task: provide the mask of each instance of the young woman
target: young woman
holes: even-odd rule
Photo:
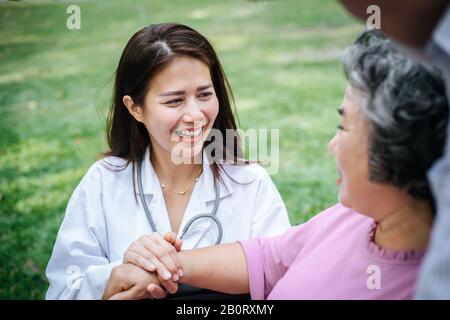
[[[149,271],[158,271],[164,279],[178,280],[182,273],[176,265],[170,264],[171,256],[161,254],[160,248],[173,246],[159,235],[172,231],[183,239],[183,250],[246,239],[253,237],[275,235],[290,227],[283,201],[265,170],[256,164],[247,164],[243,159],[238,137],[229,142],[226,130],[237,130],[230,103],[231,91],[217,55],[207,39],[191,28],[177,24],[159,24],[146,27],[134,34],[125,47],[116,72],[115,85],[107,132],[109,147],[106,158],[95,163],[88,171],[75,190],[69,202],[46,273],[50,283],[47,299],[100,299],[114,267],[116,271],[127,267],[127,262],[132,262]],[[220,146],[210,153],[205,152],[206,148],[216,141],[221,141]],[[222,135],[222,140],[208,139],[213,131]]]
[[[253,299],[412,299],[419,269],[427,247],[434,214],[434,202],[427,178],[427,170],[443,154],[449,108],[446,98],[445,84],[440,74],[435,70],[412,61],[396,50],[395,46],[378,31],[369,31],[362,34],[344,56],[344,67],[350,83],[339,111],[342,119],[338,131],[329,144],[329,148],[336,160],[339,177],[339,203],[319,214],[309,221],[275,237],[265,237],[205,248],[181,251],[176,254],[184,274],[178,282],[230,293],[250,292]],[[122,299],[133,299],[149,296],[159,299],[167,294],[160,284],[173,294],[177,289],[177,283],[160,278],[151,273],[143,272],[137,265],[129,264],[127,270],[136,276],[131,281],[119,270],[113,274],[105,292],[105,298]]]

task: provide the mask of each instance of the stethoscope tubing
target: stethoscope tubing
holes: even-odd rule
[[[220,200],[219,183],[218,181],[215,181],[215,200],[213,209],[210,214],[203,214],[197,215],[190,219],[187,223],[183,229],[180,239],[182,239],[189,229],[193,223],[199,219],[203,218],[207,218],[212,220],[216,225],[218,229],[218,236],[215,243],[216,245],[220,243],[222,238],[223,233],[223,229],[220,221],[217,217],[217,213]],[[148,206],[143,192],[142,177],[142,166],[140,161],[137,167],[137,176],[138,188],[142,205],[148,220],[153,231],[157,233],[157,229]]]

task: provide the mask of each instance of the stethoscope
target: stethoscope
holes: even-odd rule
[[[216,216],[220,200],[219,195],[219,182],[215,180],[215,200],[213,209],[210,214],[201,214],[197,215],[190,219],[183,229],[181,234],[180,239],[182,239],[193,223],[198,220],[205,218],[210,219],[217,225],[218,231],[218,236],[215,243],[216,245],[220,243],[222,238],[223,231],[222,226],[220,221]],[[142,167],[141,162],[138,162],[137,169],[137,174],[138,186],[141,202],[148,220],[150,224],[153,231],[157,233],[157,229],[155,224],[143,193],[142,178]]]

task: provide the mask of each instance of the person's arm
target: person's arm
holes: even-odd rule
[[[367,8],[371,5],[375,4],[380,7],[381,25],[381,30],[391,36],[405,45],[415,48],[423,48],[429,39],[430,36],[445,8],[450,0],[435,0],[431,1],[417,0],[399,0],[395,1],[389,0],[374,1],[370,0],[339,0],[349,12],[360,19],[366,19],[371,15],[367,13]]]
[[[107,254],[108,243],[107,245],[106,227],[101,203],[100,172],[94,166],[87,173],[74,192],[68,204],[65,217],[58,233],[52,255],[48,264],[46,272],[50,285],[46,295],[46,299],[100,299],[113,268],[122,263],[122,258],[111,262]]]
[[[417,283],[415,297],[417,299],[450,299],[450,118],[447,127],[447,138],[445,152],[443,156],[433,164],[432,168],[428,171],[428,177],[432,188],[436,206],[436,214],[429,245],[427,249],[427,254],[422,264]],[[446,76],[447,94],[447,99],[450,105],[450,4],[445,14],[441,19],[439,26],[433,33],[432,41],[427,45],[426,54],[429,59],[438,65]]]
[[[249,293],[249,279],[246,258],[243,249],[239,243],[233,243],[229,244],[224,244],[210,247],[188,250],[179,252],[179,258],[183,269],[184,275],[179,282],[194,286],[221,292],[232,294],[238,294]]]
[[[283,277],[302,249],[304,245],[321,224],[328,214],[332,214],[339,205],[329,209],[313,218],[307,223],[291,228],[276,237],[261,237],[242,241],[235,243],[183,251],[178,252],[181,265],[185,274],[179,281],[183,283],[216,291],[232,294],[250,293],[253,299],[265,299],[279,280]],[[149,287],[155,289],[154,285]]]
[[[181,251],[178,254],[184,274],[178,282],[217,291],[232,294],[238,294],[251,293],[252,299],[265,299],[276,284],[284,275],[298,255],[303,246],[318,227],[326,216],[326,212],[318,215],[305,224],[291,228],[276,237],[256,238],[235,243]],[[151,296],[156,297],[164,294],[163,289],[156,284],[150,284],[147,288]],[[161,285],[165,287],[166,283],[162,280]],[[335,210],[334,206],[330,211]]]

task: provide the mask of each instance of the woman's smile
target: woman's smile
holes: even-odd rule
[[[173,134],[177,137],[179,142],[187,142],[191,144],[195,143],[200,140],[202,141],[203,134],[207,126],[205,125],[206,126],[195,128],[194,127],[182,129],[177,129],[173,130]]]

